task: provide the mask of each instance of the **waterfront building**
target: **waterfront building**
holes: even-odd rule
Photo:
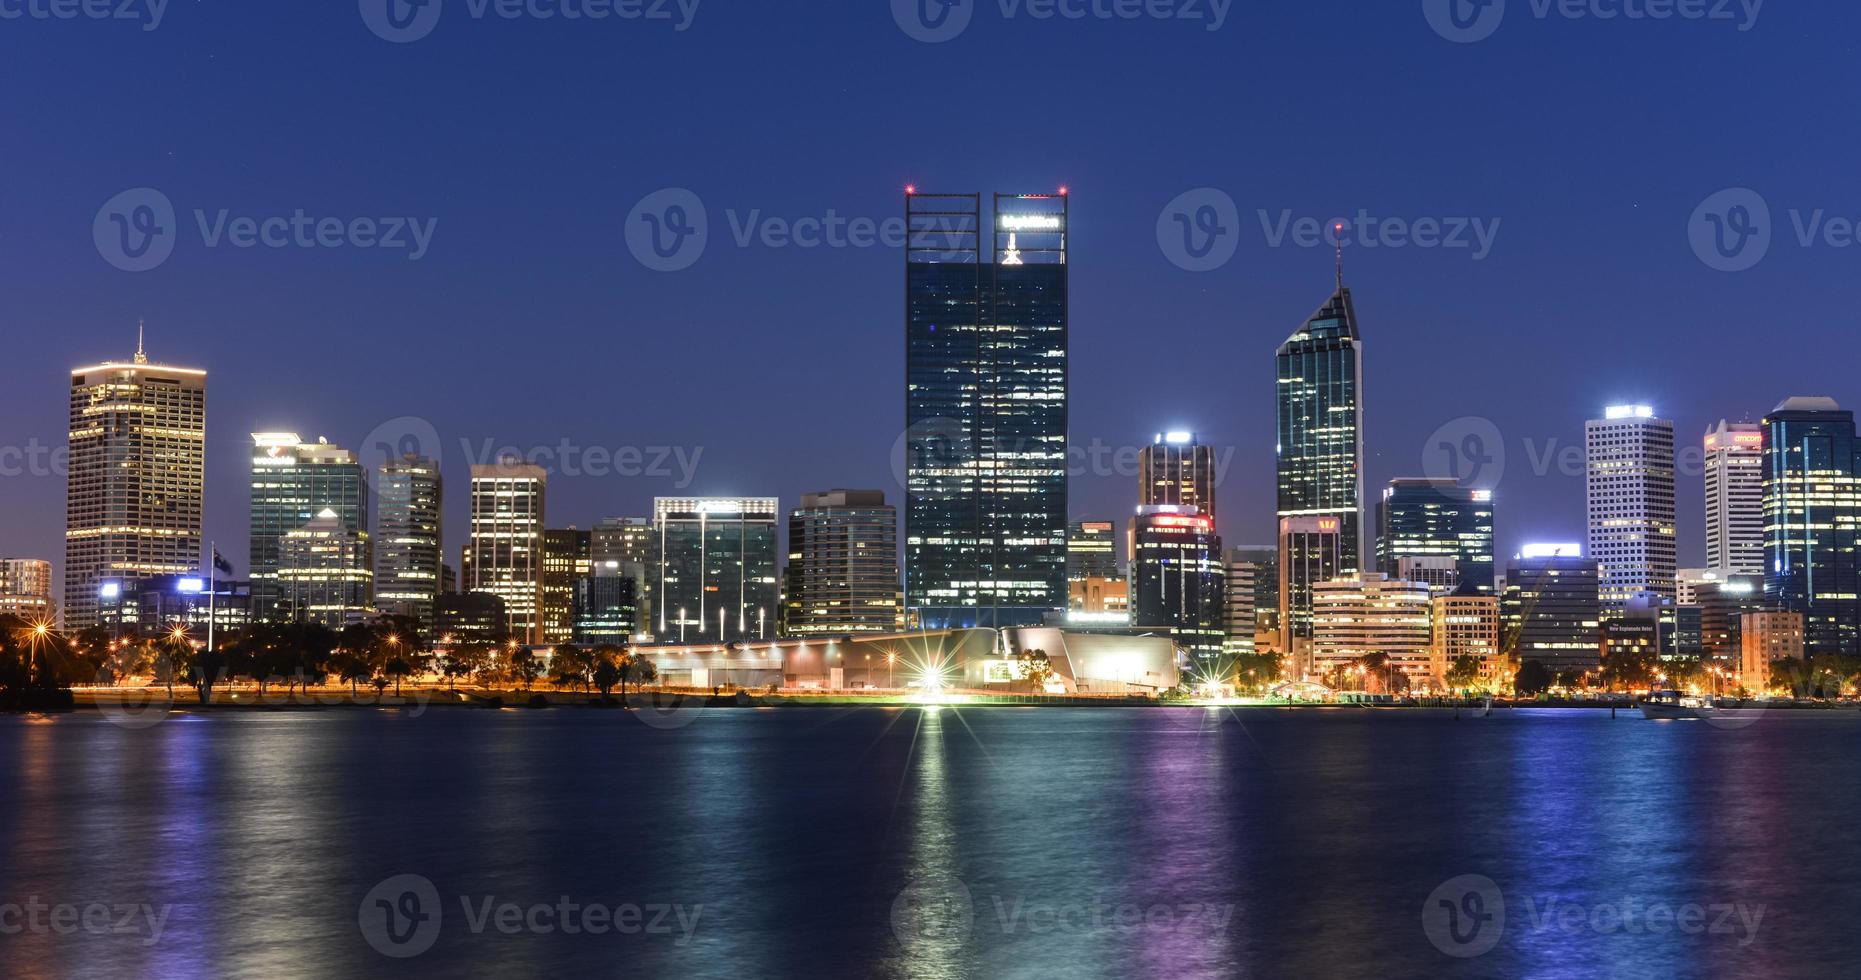
[[[383,461],[376,474],[376,602],[383,613],[411,617],[427,627],[433,623],[433,602],[443,587],[442,555],[443,486],[438,462],[412,453]]]
[[[1389,481],[1377,506],[1377,562],[1379,570],[1391,577],[1408,577],[1402,570],[1403,559],[1450,559],[1459,575],[1448,584],[1431,575],[1431,584],[1446,585],[1445,591],[1465,590],[1480,594],[1493,594],[1495,569],[1494,556],[1495,519],[1492,491],[1462,487],[1455,480],[1406,478]]]
[[[49,561],[37,559],[0,559],[0,616],[12,616],[31,622],[42,622],[55,620],[56,608],[52,590],[52,567]]]
[[[70,371],[68,395],[68,456],[64,564],[64,626],[72,631],[99,624],[102,583],[195,572],[202,567],[205,445],[206,371],[150,363],[141,346],[139,333],[138,351],[129,362],[107,362]]]
[[[1446,666],[1436,655],[1432,619],[1432,597],[1425,585],[1394,579],[1379,573],[1366,572],[1314,583],[1312,598],[1312,672],[1319,677],[1338,676],[1373,654],[1387,655],[1389,666],[1406,677],[1411,690],[1443,691]]]
[[[1580,544],[1529,544],[1507,565],[1505,590],[1502,597],[1503,645],[1513,662],[1539,661],[1555,675],[1578,678],[1596,671],[1600,664],[1600,635],[1601,615],[1597,563],[1583,556]]]
[[[1343,550],[1343,531],[1347,522],[1341,517],[1282,517],[1280,521],[1277,603],[1280,632],[1278,650],[1289,659],[1281,670],[1289,680],[1304,680],[1312,674],[1312,592],[1314,584],[1347,575]]]
[[[464,589],[498,595],[504,602],[507,634],[526,644],[542,643],[543,566],[547,473],[540,467],[514,459],[471,467],[471,534],[465,554]]]
[[[1676,533],[1673,423],[1657,417],[1651,407],[1637,405],[1608,407],[1603,419],[1586,422],[1587,495],[1589,556],[1598,566],[1600,600],[1608,614],[1620,613],[1634,597],[1653,593],[1672,600],[1676,587]]]
[[[593,573],[592,532],[571,528],[545,530],[543,542],[542,616],[541,643],[552,644],[572,642],[574,634],[574,601],[576,584]]]
[[[799,507],[790,512],[788,522],[788,562],[786,572],[786,632],[790,635],[873,633],[896,633],[903,627],[897,542],[897,513],[880,490],[835,490],[802,496]]]
[[[650,517],[610,517],[599,520],[591,530],[591,557],[597,567],[615,564],[619,569],[619,574],[636,578],[636,599],[640,612],[640,620],[636,625],[636,633],[650,636],[652,624],[646,612],[653,608],[651,571],[655,567],[654,544],[655,538]]]
[[[284,605],[284,587],[280,581],[284,537],[319,519],[325,511],[335,514],[345,533],[367,536],[370,523],[367,471],[352,452],[321,439],[307,444],[294,432],[252,433],[253,445],[250,474],[249,535],[249,570],[252,592],[252,615],[255,622],[289,622],[295,617]]]
[[[240,629],[250,624],[250,583],[187,574],[105,581],[102,593],[99,624],[114,633],[133,631],[145,636],[169,633],[178,628],[184,629],[192,640],[205,642],[209,637],[209,622],[216,633]]]
[[[1801,613],[1778,610],[1746,612],[1741,618],[1739,656],[1737,673],[1739,685],[1753,694],[1769,690],[1772,664],[1781,660],[1803,661],[1806,656],[1805,621]]]
[[[777,569],[777,529],[779,500],[770,496],[735,498],[655,498],[654,510],[655,549],[653,631],[662,641],[723,643],[775,638],[779,605]]]
[[[1861,653],[1861,539],[1861,471],[1858,467],[1855,416],[1828,397],[1796,397],[1782,402],[1764,420],[1765,600],[1774,607],[1803,613],[1808,655]]]
[[[980,194],[933,194],[909,191],[906,196],[906,458],[905,575],[907,608],[924,629],[1041,624],[1048,613],[1067,606],[1067,545],[1068,211],[1066,194],[995,195],[992,214],[984,216]]]
[[[1117,555],[1117,530],[1113,521],[1074,521],[1069,524],[1067,540],[1067,579],[1075,583],[1088,578],[1111,579],[1123,577]]]
[[[1123,577],[1108,578],[1094,576],[1069,582],[1069,612],[1087,614],[1091,616],[1123,616],[1128,618],[1130,611],[1129,579]]]
[[[1261,651],[1258,640],[1263,612],[1270,620],[1277,603],[1277,573],[1278,551],[1276,546],[1245,546],[1227,549],[1224,556],[1226,610],[1224,652],[1230,655],[1251,655]]]
[[[595,564],[591,574],[578,579],[573,586],[572,639],[575,644],[593,646],[606,645],[623,646],[631,643],[638,634],[639,614],[637,581],[631,574],[622,574],[622,565],[618,562]]]
[[[490,643],[501,642],[510,636],[508,614],[502,596],[486,592],[449,592],[436,596],[433,633],[437,643],[448,646],[469,642]]]
[[[1336,522],[1338,535],[1336,546],[1340,573],[1353,573],[1363,568],[1364,469],[1362,396],[1363,384],[1360,338],[1351,291],[1344,285],[1340,263],[1337,291],[1277,350],[1277,515],[1282,519],[1326,518]],[[1289,564],[1282,552],[1282,566]]]
[[[1128,553],[1131,557],[1131,625],[1141,628],[1167,629],[1179,647],[1196,660],[1211,664],[1220,657],[1226,635],[1224,597],[1226,572],[1213,518],[1200,513],[1194,505],[1139,506],[1129,525]]]
[[[1479,664],[1478,685],[1490,690],[1503,690],[1513,673],[1513,665],[1501,646],[1501,600],[1497,594],[1477,594],[1433,593],[1432,608],[1434,656],[1444,675],[1461,658],[1471,658]]]
[[[1217,467],[1213,448],[1199,443],[1195,433],[1181,431],[1156,434],[1153,444],[1142,449],[1139,456],[1140,506],[1191,506],[1210,519],[1215,519]]]
[[[1706,433],[1704,470],[1707,560],[1709,568],[1761,575],[1764,570],[1763,426],[1754,423],[1721,421]]]
[[[273,614],[276,621],[315,623],[334,629],[367,621],[375,616],[372,538],[365,532],[349,528],[335,510],[326,508],[307,524],[286,534],[278,543],[278,561],[275,573],[277,604]]]

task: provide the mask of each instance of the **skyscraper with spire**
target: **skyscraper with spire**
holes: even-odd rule
[[[112,361],[72,370],[69,391],[69,452],[65,562],[65,626],[79,630],[99,623],[101,601],[132,593],[144,578],[193,573],[202,570],[206,371],[150,363],[143,344],[143,326],[138,324],[138,348],[131,362]]]
[[[1345,284],[1340,247],[1336,291],[1277,350],[1277,513],[1279,518],[1335,518],[1339,521],[1338,573],[1345,576],[1362,569],[1364,476],[1361,342],[1351,291]]]

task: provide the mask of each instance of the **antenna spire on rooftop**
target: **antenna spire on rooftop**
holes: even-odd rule
[[[138,365],[147,364],[148,360],[144,348],[144,343],[145,321],[139,318],[138,323],[138,347],[133,361]]]

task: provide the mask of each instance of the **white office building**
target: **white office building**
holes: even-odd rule
[[[1652,594],[1672,599],[1676,589],[1676,530],[1673,423],[1659,418],[1649,406],[1617,406],[1608,408],[1604,418],[1586,423],[1588,530],[1589,556],[1598,563],[1600,600],[1606,614],[1622,610],[1632,598]]]
[[[1705,435],[1704,473],[1706,508],[1706,537],[1708,568],[1751,575],[1764,573],[1763,456],[1763,428],[1757,423],[1734,423],[1722,420]]]

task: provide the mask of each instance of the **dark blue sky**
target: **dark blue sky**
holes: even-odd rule
[[[1676,420],[1685,447],[1715,418],[1758,414],[1795,392],[1861,401],[1854,370],[1855,249],[1798,243],[1789,210],[1859,218],[1853,5],[1773,1],[1747,32],[1736,21],[1543,19],[1518,0],[1489,40],[1452,44],[1433,30],[1416,0],[1237,0],[1218,32],[1199,22],[1034,19],[987,1],[958,39],[931,45],[908,38],[882,0],[807,4],[704,0],[691,24],[479,18],[453,0],[430,37],[397,45],[371,34],[353,2],[274,4],[171,1],[156,31],[121,22],[1,20],[0,318],[10,365],[0,395],[0,447],[63,442],[68,368],[132,352],[136,317],[147,317],[154,357],[210,370],[209,532],[243,569],[248,431],[283,428],[353,444],[391,418],[421,416],[438,431],[451,484],[448,554],[464,536],[466,441],[703,449],[691,487],[670,478],[556,478],[550,523],[587,525],[604,514],[645,513],[655,493],[798,494],[834,486],[881,486],[897,496],[890,459],[902,420],[902,259],[892,248],[737,247],[729,217],[896,216],[901,188],[1073,191],[1072,436],[1076,445],[1139,446],[1161,427],[1189,427],[1236,453],[1220,495],[1229,544],[1271,539],[1273,349],[1331,290],[1331,250],[1268,244],[1257,216],[1500,219],[1491,255],[1476,261],[1467,249],[1353,248],[1346,255],[1365,336],[1371,485],[1420,472],[1431,432],[1464,415],[1489,419],[1506,442],[1499,543],[1582,536],[1582,478],[1532,472],[1546,444],[1581,445],[1582,421],[1613,401],[1648,401]],[[436,218],[432,249],[417,262],[392,250],[206,247],[194,210],[212,215]],[[628,252],[622,225],[640,198],[664,187],[690,188],[706,205],[712,233],[701,261],[679,273],[649,271]],[[181,213],[175,254],[153,272],[123,272],[102,259],[91,228],[105,201],[139,186],[160,189]],[[1770,254],[1744,273],[1709,269],[1689,246],[1688,219],[1710,194],[1738,186],[1760,191],[1776,220]],[[1179,193],[1206,185],[1228,193],[1242,217],[1237,255],[1215,272],[1183,272],[1158,248],[1158,215]],[[0,479],[0,553],[61,555],[62,476]],[[1126,515],[1136,480],[1089,474],[1073,481],[1074,516]],[[1702,561],[1698,472],[1681,476],[1682,564]]]

